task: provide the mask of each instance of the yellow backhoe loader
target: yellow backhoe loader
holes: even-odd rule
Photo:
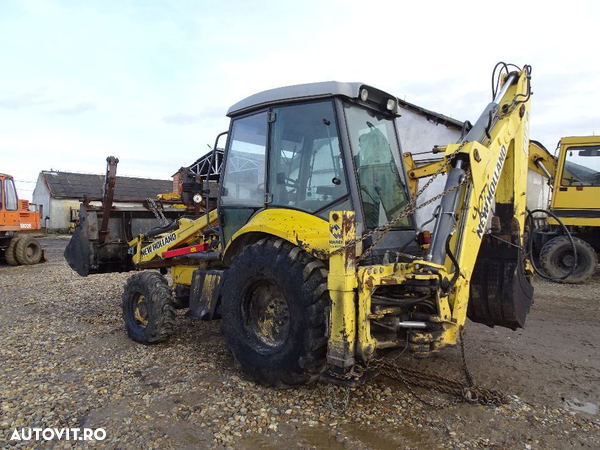
[[[424,203],[441,200],[431,236],[417,232],[413,215],[421,191],[410,193],[396,123],[400,119],[397,97],[363,83],[326,82],[285,87],[259,93],[234,104],[227,113],[231,120],[220,168],[218,195],[210,186],[215,171],[208,171],[204,180],[193,175],[186,188],[193,203],[202,205],[205,215],[182,215],[171,223],[137,234],[135,218],[81,205],[78,227],[64,255],[80,275],[111,271],[139,270],[128,280],[123,296],[123,314],[130,337],[145,344],[164,341],[173,330],[174,308],[188,308],[188,316],[206,320],[221,318],[228,346],[243,370],[265,385],[286,386],[308,383],[322,377],[335,381],[355,379],[390,350],[406,348],[421,358],[459,342],[467,316],[473,321],[515,329],[523,326],[533,300],[532,267],[524,252],[531,68],[501,63],[495,67],[492,100],[468,134],[458,143],[439,148],[445,159],[431,179],[446,173],[445,192]],[[153,268],[172,273],[172,288],[164,276]],[[218,157],[218,137],[210,167]]]
[[[552,158],[548,157],[549,153],[539,142],[531,141],[530,148],[530,157],[533,167],[548,178],[552,190],[549,211],[541,216],[546,219],[533,230],[533,248],[538,253],[541,267],[552,280],[568,283],[581,283],[591,278],[597,269],[600,250],[600,138],[596,136],[580,136],[578,137],[563,137],[557,147],[557,154]]]

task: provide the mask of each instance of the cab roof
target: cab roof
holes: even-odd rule
[[[358,99],[362,88],[366,88],[369,93],[369,99],[379,103],[383,102],[383,109],[388,99],[396,100],[394,110],[388,111],[397,115],[398,109],[398,102],[395,96],[359,82],[351,82],[351,83],[332,81],[322,82],[294,85],[267,90],[250,96],[238,102],[229,108],[227,116],[232,117],[271,105],[286,102],[303,101],[336,96],[342,96],[354,99]]]

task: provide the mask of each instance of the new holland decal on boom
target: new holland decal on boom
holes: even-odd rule
[[[142,256],[146,256],[173,242],[175,242],[177,238],[177,233],[171,233],[171,234],[145,247],[141,250]]]
[[[479,196],[478,207],[476,208],[476,212],[473,216],[474,220],[479,213],[479,223],[477,229],[477,234],[479,238],[482,238],[488,221],[489,213],[491,209],[491,204],[494,198],[501,172],[506,159],[507,151],[506,146],[503,145],[501,149],[497,163],[490,184],[485,184],[483,189]],[[482,200],[484,200],[483,208],[480,207]]]

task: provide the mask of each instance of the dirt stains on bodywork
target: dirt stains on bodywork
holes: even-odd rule
[[[297,246],[311,255],[317,258],[324,260],[328,259],[330,255],[327,251],[321,250],[313,247],[309,244],[301,239],[297,233],[294,233],[294,239]]]

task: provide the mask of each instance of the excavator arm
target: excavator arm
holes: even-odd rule
[[[398,253],[395,263],[356,267],[352,262],[353,255],[361,249],[351,245],[356,241],[352,214],[348,212],[335,212],[330,215],[331,247],[329,286],[332,302],[331,325],[328,354],[328,363],[340,367],[350,367],[354,362],[354,345],[358,359],[368,360],[374,356],[377,350],[402,346],[404,339],[415,356],[424,356],[458,342],[467,317],[490,326],[498,325],[515,329],[523,326],[533,298],[533,288],[529,281],[532,273],[522,251],[526,209],[526,194],[529,142],[530,66],[509,72],[507,65],[501,65],[505,72],[499,80],[491,102],[462,142],[442,148],[443,160],[423,170],[407,166],[408,175],[438,175],[445,170],[447,175],[445,190],[438,208],[431,243],[423,258],[414,258]],[[350,296],[355,287],[358,291],[356,311],[351,307]],[[357,342],[348,340],[357,333]],[[335,232],[342,229],[343,240]],[[355,324],[353,314],[359,317]]]

